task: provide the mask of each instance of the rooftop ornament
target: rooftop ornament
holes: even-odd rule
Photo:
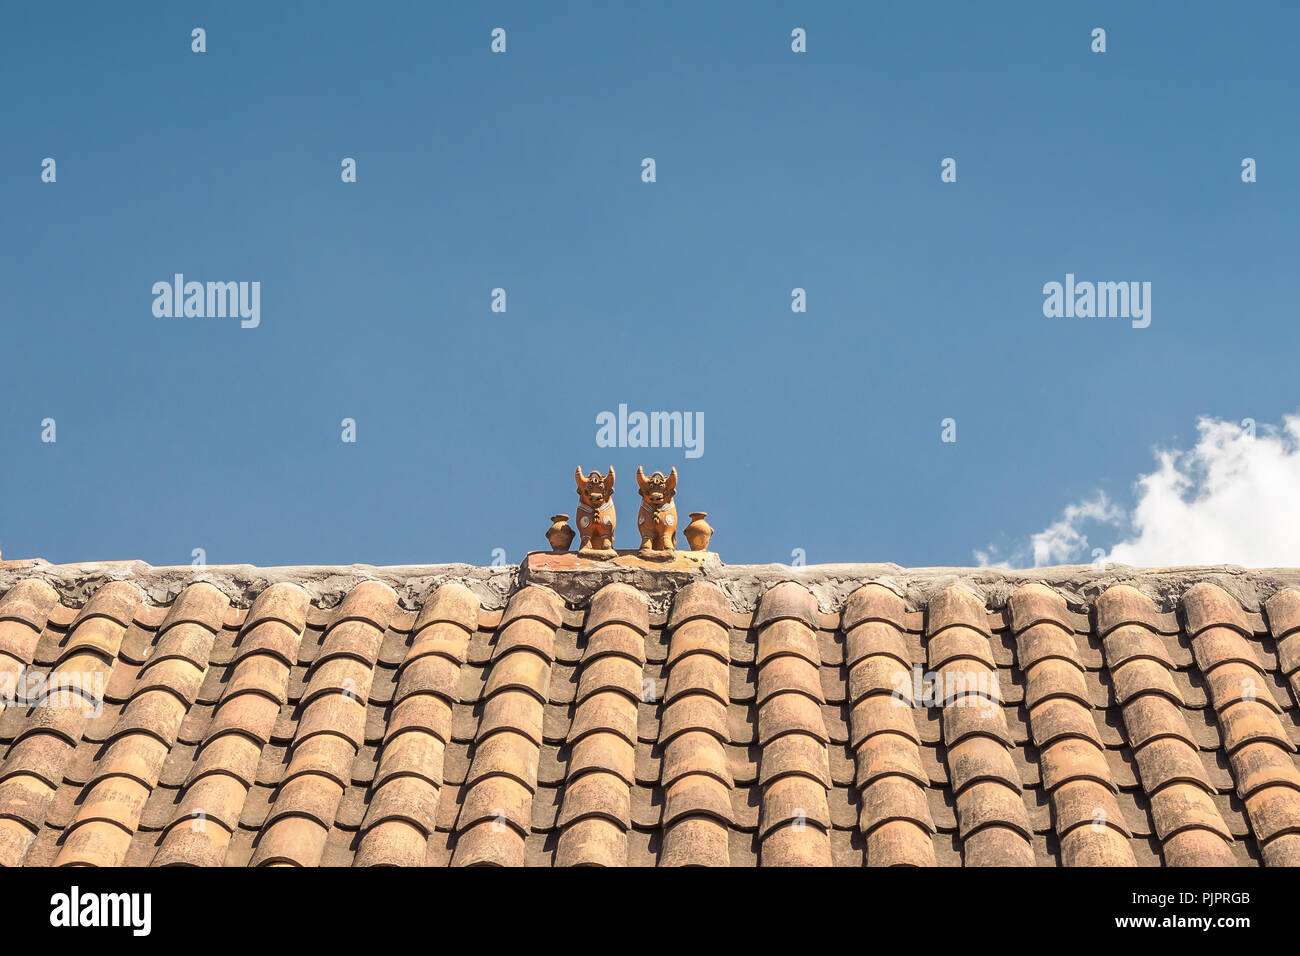
[[[636,476],[642,501],[637,521],[642,551],[669,552],[676,550],[676,536],[678,528],[676,507],[673,502],[677,483],[677,474],[674,466],[667,477],[657,471],[647,479],[642,468],[638,466]]]
[[[567,552],[575,536],[574,529],[568,524],[569,514],[556,514],[551,517],[552,524],[546,535],[547,540],[554,552]]]
[[[579,465],[575,473],[579,502],[577,510],[578,533],[581,540],[579,552],[601,551],[613,554],[616,522],[616,512],[613,500],[615,473],[611,465],[606,476],[595,470],[584,476]]]
[[[687,525],[683,532],[692,551],[703,552],[708,550],[708,546],[715,529],[706,521],[707,513],[702,511],[690,513],[691,522]]]
[[[615,473],[611,466],[605,474],[595,471],[584,474],[580,466],[574,471],[579,501],[576,514],[577,535],[566,514],[552,515],[546,538],[553,555],[567,554],[575,536],[581,537],[577,555],[584,559],[612,560],[620,564],[637,560],[671,563],[688,554],[697,560],[707,558],[713,529],[706,520],[707,512],[690,512],[690,522],[681,529],[675,502],[678,476],[674,466],[667,475],[657,471],[648,477],[639,465],[636,474],[641,502],[637,519],[637,530],[641,540],[639,550],[619,552],[613,548],[617,518],[613,498]],[[679,529],[685,538],[690,550],[678,551],[677,538]]]

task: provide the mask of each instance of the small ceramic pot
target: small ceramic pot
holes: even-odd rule
[[[560,552],[568,551],[576,533],[568,524],[569,515],[565,514],[558,514],[551,517],[552,523],[546,535],[548,541],[553,551]]]
[[[683,531],[692,551],[704,551],[708,549],[709,542],[715,530],[706,520],[707,512],[694,512],[689,515],[692,520]]]

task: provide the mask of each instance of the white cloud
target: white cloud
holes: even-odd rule
[[[1157,470],[1140,476],[1135,483],[1136,506],[1127,514],[1100,492],[1095,498],[1068,506],[1057,521],[1031,538],[1030,546],[1013,554],[1023,560],[1032,556],[1033,566],[1094,560],[1083,526],[1089,523],[1116,530],[1112,536],[1119,538],[1101,560],[1140,566],[1231,563],[1251,567],[1292,567],[1300,565],[1300,416],[1285,416],[1280,427],[1248,425],[1201,417],[1197,424],[1198,441],[1190,451],[1156,449]],[[981,566],[990,564],[989,552],[974,553]]]
[[[1082,554],[1088,554],[1089,546],[1088,538],[1079,527],[1084,521],[1092,521],[1114,525],[1124,521],[1124,512],[1111,502],[1102,491],[1094,499],[1067,506],[1061,518],[1043,531],[1033,535],[1031,541],[1034,566],[1066,563]]]

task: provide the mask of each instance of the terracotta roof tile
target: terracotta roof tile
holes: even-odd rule
[[[1123,711],[1126,739],[1133,749],[1155,834],[1160,838],[1165,862],[1170,865],[1232,865],[1231,834],[1211,798],[1215,789],[1196,750],[1196,742],[1180,708],[1184,697],[1175,687],[1172,673],[1176,665],[1160,629],[1168,627],[1168,618],[1157,611],[1152,602],[1131,588],[1122,586],[1105,591],[1097,600],[1099,631],[1109,621],[1102,640],[1107,667],[1116,668],[1116,697]]]
[[[643,691],[644,650],[641,638],[649,631],[647,604],[642,594],[625,585],[611,584],[594,594],[584,628],[585,639],[572,721],[568,734],[570,754],[557,822],[561,829],[555,852],[555,865],[627,866],[629,849],[627,835],[632,825],[632,791],[635,775],[637,707]]]
[[[132,577],[67,591],[68,577],[31,575],[0,585],[0,679],[46,679],[42,696],[13,700],[0,714],[0,863],[36,865],[995,865],[1300,865],[1300,588],[1264,587],[1265,606],[1247,606],[1209,580],[1175,591],[1121,586],[1067,591],[1039,583],[1022,583],[995,607],[961,584],[922,591],[863,579],[848,588],[803,575],[757,591],[721,586],[706,575],[560,570],[515,586],[501,607],[467,578],[419,595],[379,580],[356,579],[328,600],[289,577],[258,591],[220,582],[188,584],[164,604]]]
[[[556,596],[539,588],[525,588],[515,593],[505,611],[483,689],[484,706],[455,825],[457,837],[451,859],[453,865],[523,865],[525,857],[525,841],[530,831],[531,807],[541,755],[544,706],[554,648],[554,636],[564,619]]]
[[[730,826],[735,822],[732,764],[726,745],[727,695],[730,645],[725,624],[726,600],[718,589],[701,582],[691,585],[676,597],[669,619],[674,628],[668,648],[668,695],[664,700],[660,734],[663,750],[660,782],[666,791],[661,864],[728,866]],[[710,729],[676,730],[693,725]]]
[[[931,641],[946,628],[956,626],[966,627],[979,631],[987,636],[993,634],[988,625],[988,616],[983,603],[973,593],[958,586],[949,586],[931,596],[926,613],[926,633]]]
[[[1088,685],[1085,661],[1093,656],[1081,651],[1064,598],[1041,585],[1028,585],[1015,591],[1010,602],[1021,667],[1025,669],[1031,733],[1040,754],[1042,787],[1049,793],[1053,827],[1058,837],[1061,862],[1065,865],[1136,865],[1127,823],[1114,795],[1118,792]]]
[[[1222,732],[1222,745],[1253,836],[1266,863],[1285,866],[1294,861],[1294,835],[1300,832],[1300,772],[1294,762],[1295,747],[1278,716],[1282,709],[1267,687],[1261,657],[1250,644],[1255,636],[1252,617],[1222,589],[1210,584],[1197,584],[1184,595],[1182,603],[1196,664],[1208,677],[1210,704]],[[1265,609],[1276,639],[1287,640],[1291,598],[1281,591]]]
[[[1230,627],[1247,636],[1251,635],[1253,629],[1243,608],[1220,588],[1207,582],[1201,582],[1188,589],[1182,596],[1181,606],[1187,622],[1187,633],[1194,639],[1209,627]]]
[[[831,824],[827,792],[830,786],[827,744],[830,740],[820,707],[822,694],[817,672],[820,656],[816,635],[816,601],[810,591],[788,581],[764,593],[754,619],[758,634],[758,742],[760,746],[759,783],[762,793],[759,826],[761,865],[832,865],[829,832]]]
[[[1107,588],[1097,598],[1094,607],[1097,636],[1103,640],[1116,628],[1125,624],[1140,625],[1154,634],[1175,634],[1179,630],[1176,616],[1171,612],[1161,612],[1150,598],[1132,586],[1123,584]]]

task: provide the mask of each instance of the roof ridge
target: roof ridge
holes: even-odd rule
[[[423,596],[444,583],[457,583],[472,591],[486,610],[502,609],[511,595],[529,584],[553,589],[570,607],[583,607],[604,584],[622,582],[647,593],[654,611],[666,610],[674,592],[692,580],[709,580],[721,588],[735,610],[754,610],[765,591],[787,581],[810,589],[821,613],[840,613],[854,591],[866,584],[877,583],[899,595],[910,612],[924,607],[936,593],[955,585],[971,592],[993,610],[1005,608],[1016,590],[1028,584],[1041,584],[1055,591],[1073,608],[1089,607],[1102,592],[1119,585],[1131,585],[1153,602],[1161,613],[1174,612],[1182,595],[1194,585],[1210,583],[1222,589],[1244,609],[1256,613],[1277,593],[1300,584],[1300,569],[1248,569],[1227,565],[1144,569],[1117,565],[1068,565],[1021,570],[972,567],[906,568],[895,564],[727,565],[715,559],[683,565],[590,563],[584,566],[562,567],[530,563],[486,567],[455,563],[428,565],[311,565],[260,567],[252,565],[152,566],[143,561],[97,562],[57,565],[40,560],[0,561],[0,592],[31,578],[52,586],[65,606],[78,610],[101,585],[126,580],[141,590],[146,606],[169,606],[186,587],[203,581],[216,587],[238,608],[248,608],[257,595],[275,583],[290,583],[305,590],[314,608],[334,609],[355,586],[371,580],[393,588],[402,609],[415,610]]]

